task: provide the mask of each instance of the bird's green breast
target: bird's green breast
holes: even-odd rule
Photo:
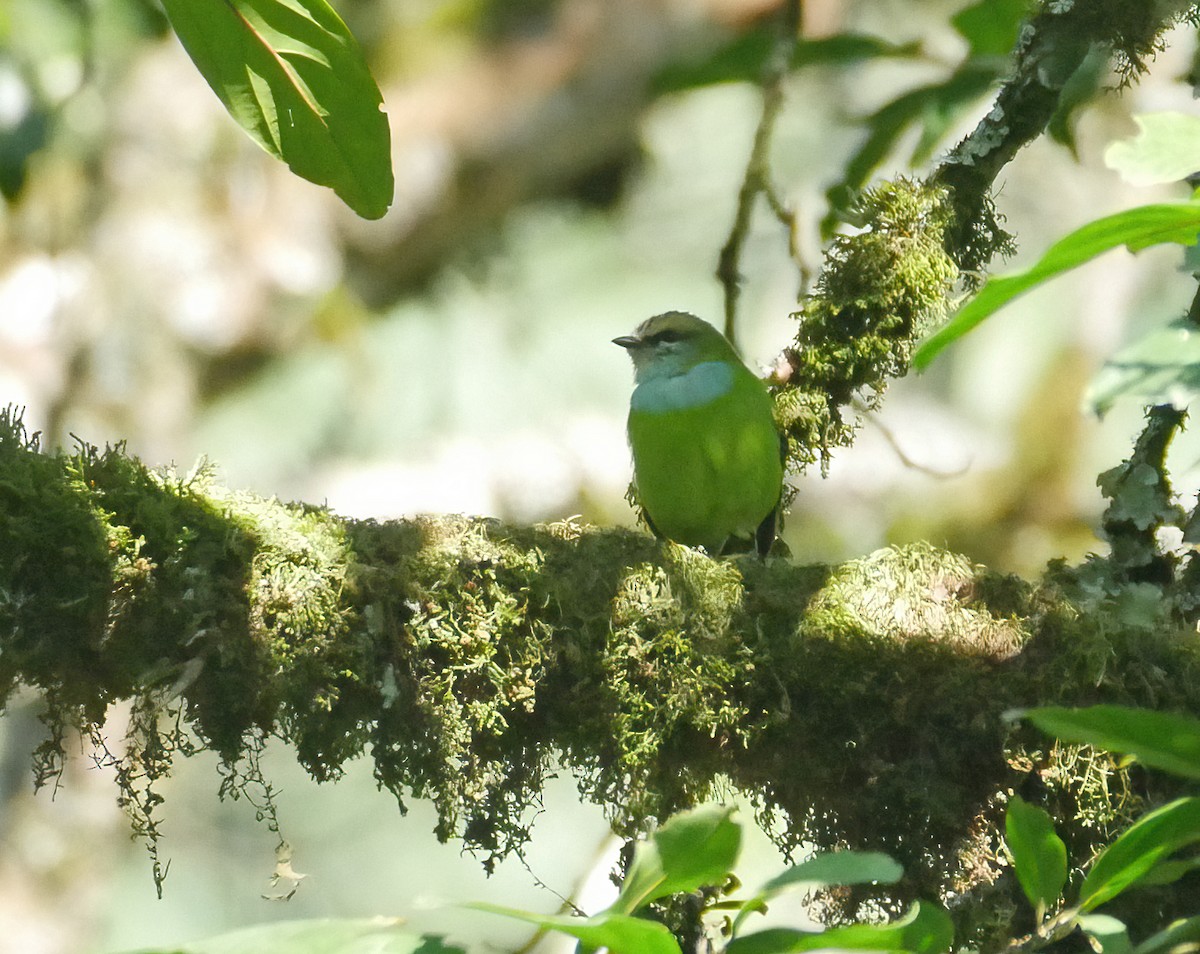
[[[634,458],[635,478],[641,502],[658,531],[676,542],[717,550],[730,535],[750,534],[778,503],[783,475],[778,436],[771,413],[771,399],[763,384],[746,368],[726,362],[708,362],[725,370],[704,372],[694,378],[699,365],[686,375],[642,383],[635,390],[629,418],[629,436]]]

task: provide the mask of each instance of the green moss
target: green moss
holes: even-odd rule
[[[791,820],[782,840],[792,848],[807,842],[891,851],[907,864],[912,894],[929,891],[953,864],[937,867],[970,840],[972,822],[1009,772],[1002,760],[1000,710],[1015,703],[1022,681],[1005,679],[1004,671],[1030,638],[1024,620],[992,616],[981,600],[980,571],[962,557],[922,545],[883,550],[835,569],[816,580],[791,630],[774,638],[759,666],[774,675],[777,717],[763,737],[754,775],[736,778],[747,789],[765,792],[764,802],[784,808]],[[935,863],[929,846],[946,846]]]
[[[50,736],[37,753],[39,781],[48,781],[60,771],[68,735],[74,729],[93,739],[117,773],[120,803],[129,811],[134,830],[153,844],[158,835],[156,782],[169,773],[174,757],[202,746],[218,752],[232,778],[254,739],[281,728],[294,740],[314,775],[360,750],[366,707],[338,720],[349,687],[374,677],[359,643],[350,640],[343,586],[347,558],[343,525],[320,512],[219,489],[205,466],[186,476],[149,470],[118,446],[101,451],[82,444],[74,454],[45,455],[10,412],[0,418],[0,691],[23,682],[44,690]],[[100,732],[111,704],[125,699],[134,700],[121,756],[111,755]],[[358,741],[342,734],[348,725],[357,727]]]
[[[994,617],[988,607],[979,604],[978,568],[962,557],[919,542],[902,548],[889,548],[839,567],[810,605],[805,624],[798,634],[801,638],[852,638],[895,645],[910,641],[936,647],[952,648],[958,655],[982,657],[998,661],[1017,655],[1027,636],[1017,620]],[[921,594],[921,600],[914,600],[912,594]]]
[[[800,326],[788,353],[792,369],[788,387],[777,397],[777,417],[789,438],[789,458],[800,467],[819,459],[824,467],[833,448],[851,444],[856,425],[844,419],[842,409],[858,398],[873,408],[878,402],[889,379],[905,374],[916,341],[944,314],[947,298],[959,272],[946,251],[946,231],[953,217],[944,189],[902,178],[866,192],[860,202],[861,232],[835,238],[814,292],[795,316]]]
[[[461,834],[496,856],[524,840],[527,808],[537,796],[550,754],[511,748],[537,711],[538,691],[552,656],[550,627],[538,618],[545,602],[533,585],[542,570],[545,556],[536,549],[522,548],[492,533],[489,524],[458,518],[418,520],[401,540],[384,530],[383,545],[395,545],[393,569],[380,571],[379,554],[360,547],[357,583],[373,628],[384,638],[381,660],[389,687],[372,738],[377,777],[399,797],[406,791],[433,799],[439,810],[439,837]],[[360,543],[381,528],[367,523],[356,528]]]
[[[743,748],[761,729],[762,714],[749,712],[744,701],[756,677],[755,656],[732,629],[745,594],[736,564],[716,561],[687,548],[667,544],[661,560],[630,567],[613,600],[611,626],[600,663],[605,708],[610,711],[614,759],[608,780],[628,786],[628,798],[619,819],[626,829],[635,829],[644,815],[662,817],[672,809],[701,800],[712,781],[712,773],[695,770],[706,763],[705,751],[711,745]],[[676,779],[661,770],[664,747],[678,752],[671,767]]]

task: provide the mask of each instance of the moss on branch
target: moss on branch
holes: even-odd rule
[[[564,764],[575,772],[585,795],[604,805],[622,832],[702,799],[727,778],[778,819],[779,842],[886,847],[909,864],[911,893],[949,888],[974,890],[998,875],[996,824],[1004,792],[1032,771],[1081,819],[1076,836],[1094,842],[1127,809],[1083,798],[1089,776],[1066,770],[1043,741],[1015,734],[1000,717],[1009,706],[1054,702],[1171,700],[1194,709],[1199,685],[1195,641],[1172,641],[1157,619],[1149,632],[1083,613],[1067,576],[1039,587],[995,575],[927,545],[888,549],[839,567],[796,567],[784,561],[719,560],[636,533],[563,523],[523,529],[481,519],[430,517],[384,523],[345,521],[324,510],[228,491],[203,469],[187,477],[150,471],[118,448],[47,454],[7,415],[0,422],[0,700],[22,683],[43,692],[53,732],[42,753],[44,777],[61,761],[69,728],[96,738],[110,706],[124,699],[135,703],[124,748],[114,753],[124,801],[141,833],[156,835],[154,782],[199,745],[220,753],[230,792],[258,783],[257,754],[269,736],[289,740],[314,779],[334,779],[348,760],[369,751],[380,783],[398,798],[429,797],[437,805],[441,837],[459,836],[491,862],[522,844],[545,776]]]
[[[795,340],[785,353],[788,370],[784,384],[776,393],[776,419],[788,439],[788,459],[801,468],[818,461],[824,470],[834,449],[851,445],[858,424],[843,413],[857,396],[873,409],[878,403],[889,379],[905,375],[915,344],[942,318],[959,271],[945,247],[945,234],[954,214],[945,188],[900,178],[869,190],[859,202],[862,230],[834,237],[813,294],[807,297],[793,317],[799,322]]]
[[[800,471],[817,461],[824,470],[834,450],[852,444],[858,423],[845,412],[855,398],[874,409],[891,379],[906,375],[914,345],[943,318],[961,277],[969,287],[997,254],[1011,254],[1014,239],[1002,228],[991,198],[992,186],[1003,167],[1025,146],[1042,134],[1058,108],[1062,89],[1093,49],[1107,51],[1128,79],[1145,69],[1147,61],[1161,46],[1163,32],[1183,19],[1200,19],[1200,7],[1188,2],[1130,3],[1125,0],[1043,0],[1021,30],[1009,74],[998,92],[993,108],[925,181],[898,178],[865,191],[855,208],[856,231],[834,237],[815,287],[794,314],[798,329],[793,343],[785,350],[776,379],[777,417],[789,440],[788,458]]]

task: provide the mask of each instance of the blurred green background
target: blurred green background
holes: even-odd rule
[[[189,468],[203,454],[230,485],[379,519],[420,512],[466,512],[525,522],[579,515],[598,524],[634,524],[623,495],[631,472],[623,432],[631,371],[611,340],[654,312],[685,308],[719,324],[722,292],[712,273],[730,227],[761,100],[752,83],[689,84],[665,94],[661,77],[708,64],[730,43],[768,29],[778,0],[353,0],[336,6],[365,47],[389,108],[397,182],[395,204],[380,222],[358,221],[330,193],[294,178],[241,134],[186,57],[153,0],[0,0],[0,402],[25,406],[26,422],[51,444],[122,442],[148,462]],[[289,903],[264,902],[275,842],[246,804],[219,805],[214,759],[187,760],[165,791],[163,854],[173,860],[163,902],[156,901],[144,850],[129,839],[107,778],[81,750],[56,794],[31,795],[29,753],[41,737],[32,696],[0,722],[0,953],[79,954],[182,941],[268,918],[387,913],[513,947],[524,932],[476,914],[427,910],[447,900],[477,899],[550,910],[558,900],[514,860],[487,882],[477,861],[433,840],[430,810],[418,802],[404,818],[362,766],[341,783],[317,788],[280,747],[266,759],[297,870],[311,874]],[[902,380],[827,475],[801,475],[785,535],[797,561],[844,561],[889,543],[928,538],[996,568],[1033,575],[1052,557],[1076,560],[1098,547],[1096,474],[1122,458],[1142,411],[1119,406],[1102,423],[1079,410],[1085,383],[1122,342],[1183,312],[1193,293],[1177,248],[1140,254],[1114,253],[1016,303],[919,377]],[[908,90],[946,79],[968,53],[950,18],[968,4],[946,0],[812,0],[804,6],[807,37],[861,32],[910,49],[908,55],[817,63],[791,76],[772,152],[773,180],[796,216],[791,234],[760,208],[745,249],[739,336],[749,362],[767,365],[793,333],[789,313],[819,261],[826,194],[868,132],[862,119]],[[1032,261],[1054,239],[1098,215],[1182,192],[1130,188],[1100,161],[1104,145],[1133,132],[1132,114],[1167,109],[1190,111],[1194,31],[1178,30],[1141,84],[1114,92],[1115,78],[1100,72],[1068,121],[1071,143],[1038,141],[1001,174],[997,203],[1021,243],[1013,268]],[[573,890],[602,851],[607,826],[564,777],[549,792],[527,859],[536,876],[564,895]],[[978,95],[925,122],[936,157],[991,107]],[[916,125],[897,136],[880,174],[908,172],[914,151],[927,153]],[[1194,493],[1200,447],[1185,435],[1172,454],[1178,487]],[[765,838],[757,839],[757,865],[775,863]]]

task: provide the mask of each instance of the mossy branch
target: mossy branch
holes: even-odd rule
[[[725,779],[751,795],[776,824],[780,842],[885,847],[909,863],[911,892],[976,887],[998,873],[996,826],[1004,791],[1034,769],[1066,804],[1084,791],[1083,776],[1115,771],[1105,758],[1067,772],[1042,742],[1013,734],[1000,717],[1007,707],[1049,702],[1172,700],[1195,708],[1199,683],[1195,640],[1177,640],[1161,618],[1119,633],[1083,612],[1068,577],[1038,586],[995,575],[927,545],[890,549],[839,567],[797,567],[785,561],[719,561],[638,533],[561,523],[525,529],[461,516],[382,522],[341,520],[327,511],[225,490],[203,469],[188,476],[154,473],[117,448],[48,454],[8,415],[0,417],[0,701],[22,683],[43,693],[52,737],[39,753],[43,779],[60,764],[71,727],[96,737],[112,703],[135,701],[124,750],[114,746],[121,796],[143,835],[157,834],[155,782],[199,745],[219,753],[229,778],[263,788],[256,757],[266,737],[288,740],[314,779],[336,779],[347,761],[369,751],[380,783],[398,798],[432,798],[442,839],[457,835],[492,861],[522,844],[546,775],[565,764],[623,832],[708,796]],[[1079,830],[1080,839],[1096,838],[1122,817],[1125,805],[1089,803]]]
[[[984,269],[1005,241],[991,206],[990,189],[1002,169],[1024,147],[1044,132],[1058,108],[1062,91],[1093,50],[1107,53],[1127,82],[1146,69],[1147,61],[1162,48],[1162,33],[1183,19],[1195,20],[1200,9],[1194,3],[1176,0],[1130,4],[1122,0],[1043,0],[1020,32],[1010,73],[997,95],[993,108],[943,162],[933,178],[950,189],[955,210],[952,227],[947,234],[947,248],[962,270]]]
[[[1107,51],[1128,79],[1144,69],[1147,58],[1160,48],[1162,34],[1179,20],[1200,18],[1200,7],[1186,2],[1129,3],[1125,0],[1044,0],[1021,29],[1010,72],[996,96],[994,107],[926,180],[897,179],[877,185],[862,196],[855,213],[859,231],[834,238],[814,289],[794,315],[799,327],[794,341],[785,351],[776,376],[778,421],[789,438],[789,461],[799,470],[817,462],[826,467],[834,449],[852,444],[857,425],[845,412],[856,398],[874,409],[891,379],[906,375],[914,345],[942,319],[962,275],[970,285],[995,256],[1013,251],[1012,237],[1001,228],[990,194],[999,171],[1026,145],[1041,135],[1054,115],[1064,86],[1093,50]]]

